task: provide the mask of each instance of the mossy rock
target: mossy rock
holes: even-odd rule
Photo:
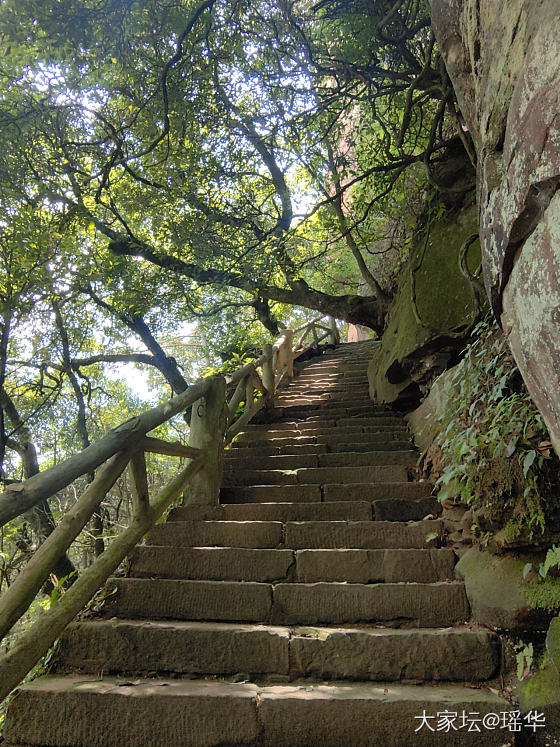
[[[549,658],[545,656],[541,666],[525,680],[519,683],[516,694],[518,698],[520,710],[524,712],[535,710],[544,714],[546,726],[541,731],[541,737],[558,736],[560,728],[560,674]],[[539,740],[539,744],[552,744],[549,742],[543,742]]]
[[[389,311],[381,343],[369,368],[370,394],[379,402],[393,402],[413,381],[423,384],[427,377],[431,383],[433,372],[441,373],[456,347],[463,347],[457,340],[469,332],[476,320],[480,311],[473,285],[462,273],[459,267],[459,253],[465,241],[478,231],[478,213],[475,205],[471,205],[452,217],[444,217],[432,223],[413,249],[410,259],[400,275],[398,293]],[[467,265],[472,274],[480,262],[480,244],[476,241],[471,244],[467,257]]]
[[[472,619],[476,622],[495,630],[505,630],[520,633],[525,631],[546,629],[551,616],[546,611],[532,609],[525,594],[525,585],[523,579],[523,570],[527,562],[535,562],[534,556],[502,557],[472,548],[464,554],[456,565],[456,572],[464,578],[466,593],[471,607]]]
[[[412,412],[406,417],[416,445],[421,451],[425,451],[431,444],[441,429],[440,417],[444,415],[454,394],[454,387],[452,381],[455,370],[450,369],[437,378],[430,390],[429,394],[418,408]]]

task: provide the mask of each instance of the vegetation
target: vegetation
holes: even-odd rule
[[[0,31],[4,52],[0,62],[0,201],[0,474],[6,483],[25,479],[75,453],[142,406],[121,366],[147,369],[153,399],[184,390],[202,371],[220,370],[251,354],[283,326],[297,326],[318,311],[381,331],[395,287],[396,268],[402,263],[429,191],[430,205],[439,193],[450,208],[462,190],[447,191],[450,173],[472,158],[472,148],[434,41],[424,0],[394,3],[386,0],[268,2],[264,0],[184,0],[180,3],[67,0],[61,5],[25,0],[6,0],[0,8]],[[2,531],[2,582],[6,585],[85,485],[78,484]],[[121,478],[56,578],[66,577],[103,550],[105,540],[121,520],[128,487]]]
[[[473,341],[467,348],[464,358],[453,370],[446,384],[452,393],[447,410],[441,417],[442,429],[429,455],[437,469],[440,500],[458,497],[472,508],[475,520],[474,531],[483,544],[501,530],[504,545],[546,544],[554,530],[558,531],[558,461],[553,452],[543,420],[528,396],[504,337],[493,321],[487,319],[475,328]]]
[[[283,328],[296,327],[320,313],[384,333],[400,270],[421,231],[473,201],[475,152],[434,39],[425,0],[138,0],[64,0],[56,4],[34,0],[4,0],[0,6],[0,349],[0,477],[5,486],[20,483],[87,447],[107,430],[172,393],[179,394],[201,373],[231,372],[250,359]],[[457,394],[444,420],[445,434],[434,449],[442,497],[458,495],[472,506],[482,542],[505,527],[509,543],[545,542],[544,528],[556,517],[553,492],[556,463],[540,417],[529,400],[500,332],[489,321],[480,326],[452,381]],[[43,588],[32,615],[66,590],[132,519],[134,491],[129,474],[122,474]],[[0,528],[0,592],[5,591],[95,477],[94,471]],[[148,455],[149,488],[157,492],[169,479],[173,470],[165,457]],[[156,435],[185,443],[187,423],[165,423]],[[150,392],[142,399],[128,370],[142,371]],[[472,282],[466,254],[474,236],[464,246],[462,275]],[[240,414],[244,391],[235,403]]]

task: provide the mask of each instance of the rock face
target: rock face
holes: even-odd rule
[[[379,402],[392,402],[406,399],[417,400],[420,392],[426,390],[436,376],[444,370],[458,349],[464,347],[464,338],[480,315],[480,302],[475,284],[460,270],[459,255],[463,246],[467,248],[466,264],[470,273],[474,272],[480,263],[479,241],[472,240],[478,230],[476,205],[470,205],[452,216],[433,221],[427,228],[412,250],[410,260],[403,269],[398,285],[398,293],[388,313],[387,323],[381,342],[375,351],[368,372],[371,398]],[[438,288],[434,289],[434,277],[438,278]]]
[[[556,451],[560,453],[560,268],[560,197],[557,192],[560,182],[560,16],[557,0],[431,0],[433,27],[462,111],[474,141],[478,158],[477,175],[480,230],[485,285],[495,313],[508,337],[512,350],[530,393],[548,425]]]

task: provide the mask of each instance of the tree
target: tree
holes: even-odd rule
[[[388,295],[367,269],[359,230],[381,198],[394,188],[404,170],[413,163],[425,162],[432,182],[448,147],[460,137],[466,142],[449,84],[435,48],[423,2],[285,3],[207,0],[203,2],[106,4],[102,15],[90,2],[66,2],[64,18],[31,1],[5,4],[2,25],[13,46],[5,64],[4,130],[13,141],[2,169],[20,195],[31,194],[59,215],[65,231],[91,255],[85,266],[115,264],[127,279],[149,276],[153,284],[182,294],[192,313],[204,313],[208,288],[218,304],[241,302],[254,307],[269,329],[276,329],[269,304],[299,305],[382,331]],[[368,296],[333,293],[324,271],[329,267],[329,222],[324,217],[334,207],[340,231],[368,283]],[[367,150],[351,164],[336,152],[357,112],[371,123]],[[353,220],[344,210],[344,199],[358,183],[367,196]],[[140,265],[117,261],[136,257],[146,261]],[[16,96],[15,81],[26,94]],[[296,206],[303,198],[307,203],[302,212]]]

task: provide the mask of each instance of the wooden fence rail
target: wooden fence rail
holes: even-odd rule
[[[226,377],[219,375],[203,379],[172,399],[125,422],[79,453],[16,486],[10,486],[0,497],[0,526],[69,485],[77,478],[100,467],[92,481],[0,598],[0,639],[4,637],[29,608],[58,561],[68,550],[127,466],[131,472],[133,484],[133,516],[129,527],[114,538],[108,547],[19,639],[0,660],[0,701],[14,689],[48,650],[63,631],[103,585],[132,549],[163,515],[169,506],[183,493],[186,504],[214,505],[218,503],[223,469],[224,449],[262,407],[273,407],[274,395],[285,379],[293,377],[293,361],[326,338],[335,345],[340,341],[334,319],[326,326],[319,317],[294,330],[284,330],[276,344],[267,344],[259,358]],[[145,452],[157,453],[187,459],[186,465],[172,478],[151,502],[149,495]],[[185,410],[192,405],[188,445],[167,442],[146,434]],[[294,347],[294,332],[301,334]]]

